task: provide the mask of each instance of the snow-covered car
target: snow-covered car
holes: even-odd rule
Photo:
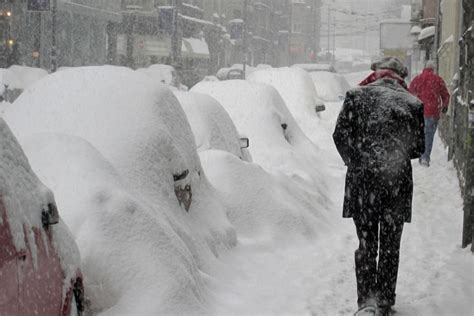
[[[319,97],[316,91],[315,86],[309,74],[303,70],[298,68],[292,68],[284,67],[282,68],[274,68],[266,70],[257,71],[251,74],[248,79],[251,82],[268,84],[276,88],[285,102],[288,108],[298,124],[306,135],[313,141],[319,137],[315,126],[321,124],[326,114],[321,111],[326,111],[326,107],[324,103]]]
[[[340,74],[336,73],[329,72],[323,71],[317,72],[311,72],[310,75],[313,80],[315,87],[320,98],[326,101],[334,102],[343,100],[345,96],[347,91],[351,88],[344,76]]]
[[[245,79],[244,77],[243,64],[235,64],[230,67],[226,67],[219,69],[217,73],[216,72],[216,77],[220,80],[230,80]],[[249,75],[255,71],[264,69],[268,69],[273,68],[269,65],[265,64],[260,64],[255,67],[248,65],[246,65],[245,77],[248,78]]]
[[[316,168],[309,168],[319,161],[319,155],[317,147],[306,137],[291,114],[282,98],[276,89],[269,85],[239,80],[232,81],[210,82],[202,82],[192,88],[193,92],[207,93],[218,101],[228,113],[239,131],[248,136],[251,141],[250,151],[253,161],[270,170],[277,169],[292,178],[323,183],[324,179]],[[322,187],[320,192],[325,191]]]
[[[306,137],[287,108],[277,89],[269,85],[240,80],[216,82],[202,82],[193,87],[190,91],[208,94],[217,100],[228,113],[239,131],[248,136],[251,142],[249,149],[254,163],[250,164],[243,162],[234,156],[224,152],[208,151],[200,153],[206,172],[211,182],[227,194],[226,200],[231,201],[230,219],[238,229],[246,234],[251,233],[258,235],[263,232],[282,231],[314,234],[314,227],[319,227],[324,217],[324,205],[327,201],[325,180],[326,178],[325,169],[316,167],[320,164],[320,154],[317,147]],[[277,196],[271,192],[278,192]]]
[[[5,114],[5,118],[25,147],[33,167],[41,172],[40,176],[55,190],[59,206],[64,210],[66,223],[70,226],[81,250],[84,284],[93,311],[106,315],[207,314],[206,296],[207,292],[205,274],[211,273],[208,268],[222,250],[232,248],[236,243],[236,234],[226,215],[226,209],[215,188],[210,185],[201,166],[193,135],[185,114],[173,93],[167,86],[157,83],[142,73],[121,67],[104,66],[76,68],[55,73],[25,92]],[[51,150],[55,152],[54,157],[46,157]],[[52,175],[46,170],[56,170]]]
[[[324,102],[319,98],[311,78],[304,70],[297,68],[292,68],[285,67],[281,68],[274,68],[256,71],[249,75],[248,80],[252,82],[259,83],[268,84],[274,87],[280,94],[291,112],[295,116],[301,115],[306,116],[315,114],[325,110]]]
[[[59,315],[64,316],[81,314],[84,309],[84,293],[78,248],[68,229],[59,217],[57,206],[52,192],[42,184],[31,169],[28,161],[22,149],[4,121],[0,118],[0,279],[0,315]]]
[[[181,83],[180,79],[177,72],[174,67],[169,65],[159,64],[153,64],[146,68],[140,68],[136,71],[141,72],[151,77],[155,82],[164,84],[175,88],[179,90],[187,90],[187,87]]]
[[[47,71],[43,69],[36,68],[23,66],[14,65],[6,69],[0,69],[0,97],[1,99],[11,103],[21,94],[23,90],[30,86],[44,77],[48,75]]]
[[[220,69],[217,71],[216,76],[219,80],[227,80],[244,79],[243,76],[243,70],[241,69],[228,67],[225,67]]]
[[[250,153],[247,148],[249,147],[249,139],[239,135],[235,126],[228,114],[219,102],[208,95],[191,92],[176,92],[175,94],[182,105],[194,134],[198,152],[213,149],[226,151],[246,161],[251,161]]]

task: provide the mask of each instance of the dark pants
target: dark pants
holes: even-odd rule
[[[355,261],[358,297],[358,302],[359,306],[365,305],[369,299],[376,298],[378,306],[393,306],[395,303],[395,293],[399,261],[399,252],[404,221],[399,219],[395,220],[389,215],[380,216],[373,213],[369,214],[363,214],[354,218],[358,239],[359,237],[359,247],[355,252]],[[379,255],[377,264],[377,253],[379,249]]]

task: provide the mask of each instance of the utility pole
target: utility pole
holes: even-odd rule
[[[247,54],[248,50],[247,43],[247,35],[248,31],[247,27],[248,17],[248,0],[244,0],[243,15],[243,32],[242,36],[243,64],[243,78],[241,79],[245,80],[246,78]]]
[[[289,3],[288,14],[288,66],[291,66],[292,62],[291,44],[292,40],[292,35],[293,15],[293,2],[294,1],[290,0],[287,2]]]
[[[333,20],[333,35],[332,40],[333,44],[332,49],[332,63],[330,64],[334,65],[335,63],[336,45],[336,18],[334,15]]]
[[[330,40],[331,22],[331,9],[329,4],[326,5],[328,6],[327,9],[328,16],[327,19],[327,29],[328,27],[327,34],[327,52],[326,54],[328,58],[328,62],[329,62]]]
[[[175,6],[173,20],[173,30],[171,46],[171,63],[173,67],[177,66],[180,60],[181,54],[181,46],[180,25],[179,21],[180,19],[180,11],[182,0],[174,0],[175,2]]]
[[[52,37],[51,58],[51,72],[56,72],[57,68],[57,55],[56,38],[57,18],[57,0],[53,0],[52,13]]]

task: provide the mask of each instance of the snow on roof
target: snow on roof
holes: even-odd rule
[[[434,36],[435,32],[435,26],[428,26],[430,27],[423,28],[420,33],[418,37],[418,41],[420,41],[432,36]]]
[[[240,148],[239,135],[235,126],[228,114],[221,105],[213,98],[208,95],[191,92],[174,92],[180,102],[185,112],[194,134],[198,151],[203,151],[213,149],[226,151],[238,157],[242,156]]]
[[[182,46],[182,52],[184,57],[188,56],[191,57],[200,57],[209,58],[209,48],[207,43],[205,39],[191,38],[183,38],[182,41],[183,45]]]
[[[419,34],[421,31],[422,30],[420,26],[416,25],[415,25],[411,28],[410,33],[411,34]]]

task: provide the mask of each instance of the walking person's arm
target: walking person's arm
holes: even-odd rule
[[[440,89],[440,94],[442,101],[442,112],[445,113],[447,112],[449,104],[450,96],[449,92],[446,86],[446,85],[442,79],[439,80],[441,80]]]
[[[351,159],[355,158],[354,157],[354,153],[353,146],[355,140],[354,137],[354,124],[356,113],[354,110],[354,103],[353,94],[350,90],[347,94],[340,113],[338,117],[333,137],[336,147],[341,157],[346,165],[349,166],[351,163]]]
[[[413,124],[412,128],[413,134],[412,144],[412,148],[410,152],[410,159],[416,159],[421,157],[425,150],[425,140],[424,123],[423,104],[415,108],[413,112]]]

